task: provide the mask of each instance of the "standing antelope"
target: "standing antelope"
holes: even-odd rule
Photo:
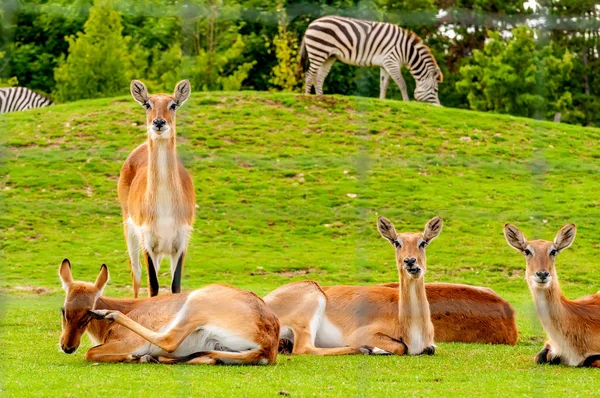
[[[540,364],[547,363],[556,364],[560,363],[571,366],[584,366],[600,368],[600,293],[576,300],[569,300],[562,294],[554,264],[556,256],[563,250],[571,246],[576,234],[576,227],[573,223],[565,225],[558,233],[553,242],[542,240],[527,241],[523,233],[514,225],[506,224],[504,228],[504,235],[509,245],[517,250],[526,257],[526,279],[532,294],[540,320],[549,338],[544,347],[535,357],[535,361]]]
[[[62,332],[60,340],[61,349],[66,353],[74,353],[79,346],[81,337],[86,331],[96,346],[87,351],[86,360],[96,362],[145,362],[207,364],[227,363],[234,364],[271,364],[275,362],[278,347],[279,325],[278,319],[259,297],[253,293],[225,285],[210,285],[186,294],[172,295],[142,299],[117,299],[103,296],[102,292],[109,278],[107,266],[103,264],[95,283],[73,281],[70,261],[65,258],[59,268],[59,275],[66,293],[66,299],[62,311]]]
[[[193,226],[195,206],[195,192],[191,177],[177,157],[176,148],[176,111],[190,96],[190,84],[187,79],[177,84],[173,95],[157,94],[150,96],[144,84],[134,79],[131,83],[131,93],[134,99],[146,109],[147,142],[136,148],[127,158],[121,170],[118,186],[118,195],[122,209],[125,237],[129,253],[133,283],[134,297],[138,296],[141,278],[141,267],[139,257],[141,249],[147,266],[149,296],[156,296],[159,290],[158,271],[163,256],[169,256],[171,263],[171,293],[180,293],[182,271],[190,232]]]
[[[384,217],[378,217],[378,227],[380,234],[394,246],[399,277],[398,289],[373,286],[334,286],[321,288],[314,282],[301,282],[289,284],[275,290],[265,297],[265,301],[278,317],[282,326],[280,339],[293,342],[292,354],[340,355],[362,353],[369,354],[407,354],[414,355],[434,353],[434,331],[430,315],[430,310],[425,291],[424,276],[426,269],[425,248],[442,231],[442,219],[436,216],[427,223],[423,233],[397,233],[392,223]]]

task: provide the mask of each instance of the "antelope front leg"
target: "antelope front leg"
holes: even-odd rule
[[[292,354],[297,355],[307,354],[308,355],[333,356],[359,354],[363,352],[358,349],[350,347],[345,347],[323,348],[316,347],[312,341],[312,337],[309,330],[301,328],[294,328],[294,343],[292,351]]]
[[[171,274],[172,278],[171,287],[171,293],[175,294],[176,293],[180,293],[181,289],[181,283],[183,268],[185,253],[185,251],[177,255],[171,257]]]
[[[126,341],[115,341],[96,346],[89,349],[86,354],[86,360],[90,362],[136,362],[139,360],[131,354],[132,348],[130,344]]]
[[[146,265],[148,277],[148,296],[150,297],[157,296],[159,292],[158,272],[157,268],[159,264],[155,264],[154,260],[150,253],[143,249],[143,253]]]
[[[358,346],[367,351],[364,353],[375,355],[387,355],[391,354],[400,355],[405,355],[408,351],[407,346],[402,341],[380,332],[367,329],[365,330],[359,330],[351,337],[350,345],[354,346]]]

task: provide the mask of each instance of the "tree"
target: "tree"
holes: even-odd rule
[[[128,37],[123,37],[120,13],[114,9],[114,2],[110,0],[95,0],[90,12],[89,17],[84,26],[84,33],[80,32],[75,36],[71,36],[67,38],[69,45],[69,54],[66,60],[62,59],[55,71],[56,88],[54,93],[58,101],[70,101],[80,99],[112,96],[126,92],[129,85],[128,75],[130,62],[128,55]]]
[[[552,42],[538,49],[533,30],[525,26],[512,29],[512,37],[505,41],[498,32],[491,32],[487,43],[482,50],[475,50],[472,57],[466,58],[466,64],[460,68],[461,79],[457,84],[458,91],[467,95],[470,107],[477,110],[512,114],[522,116],[553,119],[556,113],[570,110],[572,103],[571,93],[565,89],[573,65],[572,56],[568,51],[562,50]]]
[[[299,84],[296,73],[298,67],[299,55],[298,37],[288,30],[288,19],[285,7],[285,0],[278,0],[278,32],[273,40],[273,44],[275,48],[275,53],[278,63],[272,68],[272,76],[270,81],[274,86],[287,91],[293,91],[297,89]]]

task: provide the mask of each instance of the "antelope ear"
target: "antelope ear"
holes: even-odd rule
[[[68,286],[73,282],[72,276],[71,265],[69,260],[65,258],[59,267],[59,276],[61,280],[64,291],[68,290]]]
[[[436,238],[442,231],[443,221],[441,217],[437,216],[427,222],[424,229],[423,238],[426,242],[429,242]]]
[[[525,250],[528,244],[526,239],[521,230],[520,230],[515,226],[511,224],[505,224],[504,229],[504,235],[507,242],[510,246],[519,251],[522,252]]]
[[[106,264],[102,264],[99,275],[98,276],[95,282],[95,286],[101,293],[109,279],[109,273]]]
[[[178,83],[175,88],[174,93],[174,100],[178,107],[182,105],[189,97],[191,93],[191,85],[189,80],[183,80]]]
[[[136,80],[131,80],[130,91],[132,96],[136,102],[143,106],[147,103],[149,97],[147,89],[143,82]]]
[[[378,229],[382,237],[388,240],[393,245],[397,238],[397,233],[394,226],[387,218],[381,216],[378,218],[377,225]]]
[[[563,226],[556,236],[554,240],[554,244],[555,248],[559,252],[571,246],[573,242],[576,235],[576,224],[568,224]]]

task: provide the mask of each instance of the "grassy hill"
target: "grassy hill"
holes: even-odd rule
[[[325,284],[365,284],[397,280],[392,248],[376,233],[376,215],[385,215],[402,231],[418,231],[436,214],[446,221],[441,235],[428,249],[428,281],[445,281],[489,286],[509,300],[518,311],[521,336],[518,348],[444,344],[436,358],[280,358],[280,369],[244,368],[197,369],[116,365],[95,367],[93,374],[107,377],[110,388],[124,392],[136,385],[136,394],[150,387],[141,375],[164,380],[165,375],[211,377],[213,391],[228,394],[240,380],[249,380],[255,394],[283,389],[297,395],[390,393],[392,385],[421,395],[426,393],[493,394],[510,380],[511,392],[579,394],[582,384],[599,386],[598,371],[534,367],[530,358],[541,346],[544,334],[535,316],[524,278],[525,260],[504,242],[503,223],[514,222],[531,238],[552,239],[562,224],[576,222],[579,234],[572,248],[561,254],[557,262],[561,286],[569,298],[600,291],[600,198],[600,130],[419,104],[340,96],[318,98],[279,93],[196,93],[178,113],[179,154],[195,180],[197,196],[197,218],[184,271],[183,288],[189,290],[211,282],[225,282],[263,294],[286,282],[310,278]],[[131,295],[129,268],[116,192],[119,169],[129,152],[145,140],[144,111],[129,97],[86,101],[2,116],[0,192],[0,224],[3,248],[0,280],[5,302],[2,343],[4,359],[19,358],[19,366],[12,366],[2,389],[15,394],[20,380],[38,371],[48,371],[55,378],[56,394],[63,396],[61,366],[67,364],[78,377],[80,388],[95,386],[79,352],[72,357],[55,352],[60,328],[58,310],[62,296],[56,270],[64,256],[71,260],[76,279],[93,280],[103,262],[111,269],[108,295]],[[35,353],[23,353],[19,344],[33,333],[42,340],[41,350],[52,359],[32,369]],[[203,386],[199,379],[195,388],[176,378],[163,386],[168,391],[189,393]],[[132,382],[121,388],[113,368],[132,374]],[[169,286],[169,265],[164,261],[160,273],[161,286]],[[51,381],[31,380],[42,388]],[[534,381],[537,377],[549,377],[543,384]],[[338,377],[341,368],[348,377]]]

